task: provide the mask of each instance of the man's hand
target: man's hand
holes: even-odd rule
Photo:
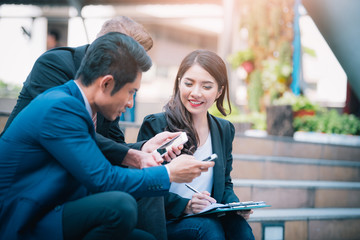
[[[247,220],[249,219],[251,214],[253,214],[253,210],[249,209],[251,210],[245,210],[237,211],[237,214],[241,216],[246,220]]]
[[[189,155],[183,154],[172,160],[167,166],[170,172],[170,182],[175,182],[179,183],[190,182],[195,178],[197,177],[203,172],[207,171],[209,167],[213,167],[215,163],[213,162],[204,162],[196,160],[193,156]]]
[[[148,153],[140,151],[134,149],[130,149],[124,159],[122,163],[123,165],[130,166],[136,168],[142,169],[147,167],[158,166],[163,162],[163,158],[161,157],[159,153],[155,152],[151,153]]]
[[[152,138],[150,139],[143,145],[141,150],[144,152],[151,153],[154,151],[159,147],[168,141],[179,135],[182,132],[173,132],[175,133],[165,131],[156,135]],[[183,148],[183,145],[181,145],[177,147],[173,147],[164,155],[165,161],[169,162],[174,158],[181,153],[181,149]]]

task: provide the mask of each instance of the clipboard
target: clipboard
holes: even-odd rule
[[[204,210],[199,213],[195,214],[189,214],[182,217],[184,218],[196,216],[201,216],[210,214],[214,214],[221,215],[226,213],[227,212],[245,210],[255,209],[258,208],[271,207],[271,205],[267,205],[264,201],[259,201],[255,202],[253,201],[250,201],[246,202],[237,202],[225,204],[214,203],[205,208]]]

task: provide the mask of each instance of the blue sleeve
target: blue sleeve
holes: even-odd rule
[[[157,196],[166,194],[170,186],[169,178],[165,167],[163,166],[148,168],[142,170],[134,169],[127,169],[111,165],[103,155],[89,132],[91,127],[91,120],[81,103],[69,97],[51,108],[41,123],[42,129],[40,137],[40,142],[67,171],[71,173],[76,180],[80,182],[91,192],[101,192],[115,190],[123,191],[131,194],[135,197]]]

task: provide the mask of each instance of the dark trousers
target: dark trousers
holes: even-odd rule
[[[156,240],[152,235],[141,230],[135,229],[137,222],[137,204],[134,198],[127,193],[116,191],[111,192],[107,192],[95,194],[70,202],[64,203],[63,216],[63,232],[65,240],[77,240],[82,239],[86,240],[105,239],[109,240],[112,239],[147,240]]]
[[[221,217],[217,217],[212,215],[197,217],[191,217],[176,221],[168,221],[167,226],[168,239],[171,240],[184,240],[182,239],[191,240],[254,240],[254,235],[253,235],[251,227],[243,217],[235,214],[230,213]]]
[[[137,200],[138,208],[138,223],[136,228],[140,229],[152,234],[158,240],[167,240],[166,221],[164,203],[164,196],[158,197],[145,197]]]

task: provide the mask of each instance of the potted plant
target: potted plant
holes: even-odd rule
[[[293,111],[294,115],[294,119],[296,117],[310,116],[314,116],[319,109],[320,107],[316,104],[312,103],[309,99],[304,96],[298,96],[295,102],[292,106]]]
[[[321,107],[317,104],[312,102],[306,97],[302,95],[296,96],[293,93],[289,92],[285,92],[282,97],[277,99],[273,100],[273,105],[291,105],[294,117],[294,118],[298,117],[307,116],[314,116],[317,112],[321,110]]]
[[[295,131],[313,132],[331,134],[356,135],[360,135],[360,119],[359,119],[353,115],[344,114],[340,114],[335,110],[333,109],[329,111],[324,111],[320,114],[312,116],[305,116],[301,118],[295,118],[293,123]]]

